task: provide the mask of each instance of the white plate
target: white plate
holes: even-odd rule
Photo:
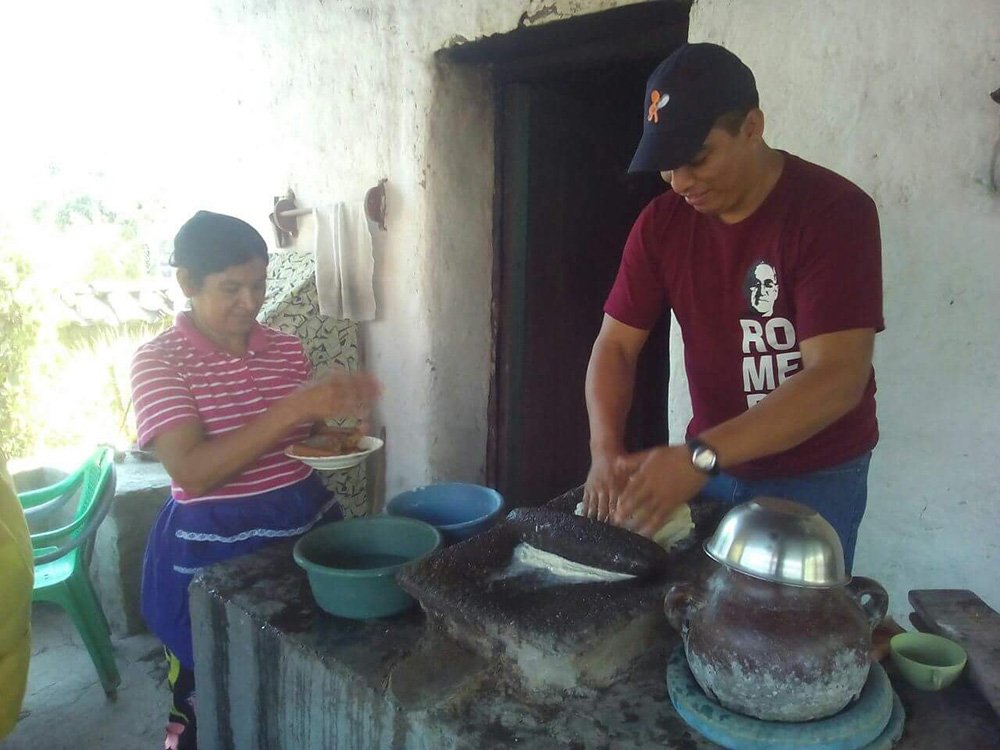
[[[360,451],[348,454],[325,457],[308,457],[295,454],[290,445],[285,451],[285,455],[299,460],[315,469],[331,471],[343,470],[354,467],[361,463],[367,456],[383,447],[383,442],[380,438],[366,436],[359,440]]]

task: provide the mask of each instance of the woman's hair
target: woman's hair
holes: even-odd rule
[[[268,258],[267,246],[262,236],[249,224],[235,217],[201,210],[182,225],[174,239],[174,249],[169,262],[171,266],[187,269],[193,283],[200,285],[206,276],[220,272],[231,266],[240,265],[255,258],[262,258],[267,264]]]

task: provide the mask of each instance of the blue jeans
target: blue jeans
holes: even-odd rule
[[[820,513],[836,530],[842,542],[847,573],[851,573],[858,530],[867,504],[867,481],[871,452],[870,451],[837,466],[815,472],[791,477],[762,480],[742,480],[723,473],[710,479],[700,494],[728,505],[744,503],[762,495],[792,500],[808,506]]]

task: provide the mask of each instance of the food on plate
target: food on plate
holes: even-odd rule
[[[364,435],[360,429],[346,429],[327,427],[319,434],[315,435],[300,443],[293,444],[289,450],[295,455],[303,457],[320,458],[347,455],[361,451],[359,443]]]

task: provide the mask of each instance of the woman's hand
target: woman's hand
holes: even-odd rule
[[[259,459],[262,454],[268,451],[305,423],[320,422],[329,419],[357,419],[360,423],[369,413],[380,393],[378,381],[371,374],[337,371],[302,386],[238,429],[207,439],[201,423],[189,420],[156,436],[153,446],[157,457],[175,482],[192,496],[200,496],[225,483]]]
[[[381,392],[380,384],[374,376],[365,372],[351,373],[341,370],[337,370],[305,385],[290,397],[301,410],[303,422],[320,422],[330,419],[355,419],[361,422],[368,417]]]

